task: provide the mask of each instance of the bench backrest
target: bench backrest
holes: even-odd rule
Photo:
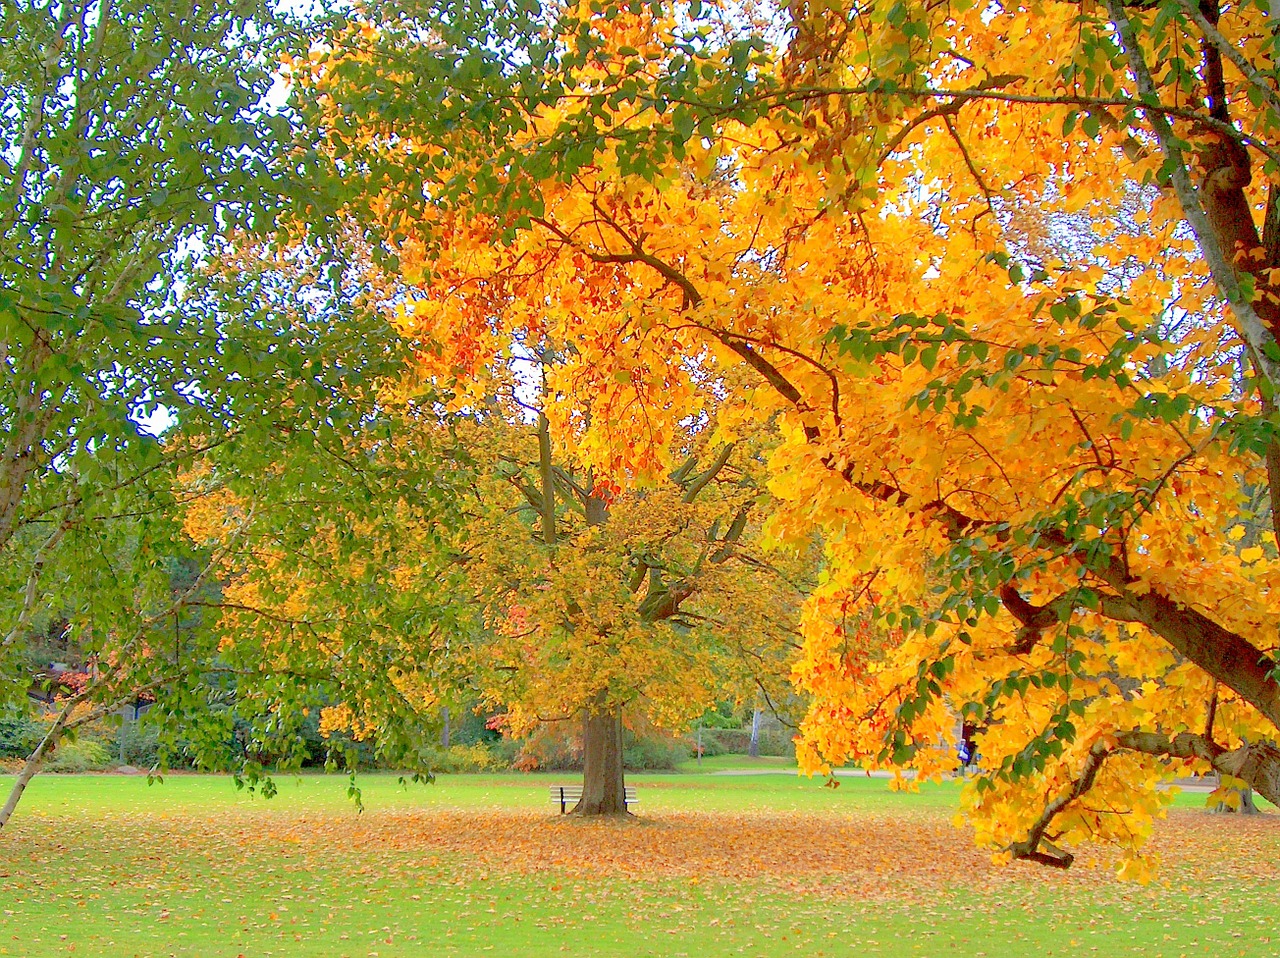
[[[561,812],[564,813],[569,805],[575,804],[582,798],[583,785],[551,785],[550,790],[550,800],[554,803],[559,803],[561,807]],[[636,788],[632,786],[624,786],[624,805],[638,804]]]

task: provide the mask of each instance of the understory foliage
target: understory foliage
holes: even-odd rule
[[[679,464],[672,440],[681,423],[704,416],[716,444],[768,422],[782,434],[768,461],[772,538],[795,543],[820,535],[827,561],[803,614],[804,649],[793,678],[812,699],[799,751],[810,772],[851,760],[938,777],[957,767],[949,741],[961,718],[977,728],[978,770],[963,803],[979,842],[1007,855],[1066,867],[1082,839],[1119,844],[1126,874],[1144,877],[1140,849],[1165,801],[1155,786],[1174,774],[1215,769],[1280,800],[1276,615],[1280,573],[1271,490],[1280,489],[1275,412],[1280,301],[1271,280],[1280,263],[1274,25],[1265,4],[1120,3],[790,5],[775,11],[699,2],[571,5],[555,16],[521,8],[498,22],[466,6],[371,5],[367,21],[292,64],[297,99],[356,193],[349,210],[380,230],[374,255],[406,285],[401,322],[427,368],[452,378],[460,406],[486,394],[486,365],[517,343],[572,342],[544,382],[550,430],[600,482],[661,483]]]

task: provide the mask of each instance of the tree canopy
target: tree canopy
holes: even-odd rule
[[[356,20],[312,25],[304,41],[266,5],[14,4],[0,12],[4,210],[0,210],[0,578],[19,601],[2,612],[7,695],[25,692],[20,637],[56,605],[118,678],[94,686],[102,707],[138,687],[176,681],[149,649],[156,624],[179,620],[195,592],[174,592],[166,560],[190,550],[176,505],[184,489],[211,496],[216,561],[246,535],[269,545],[239,557],[232,601],[280,626],[261,646],[237,645],[254,668],[389,666],[363,693],[415,706],[419,678],[438,667],[437,645],[405,643],[415,615],[450,615],[441,584],[467,565],[450,551],[457,504],[480,487],[518,491],[543,527],[493,511],[478,520],[496,544],[471,570],[510,583],[509,561],[541,566],[531,595],[485,588],[493,621],[531,614],[548,645],[602,633],[579,599],[598,580],[603,608],[640,613],[633,634],[650,638],[680,619],[644,615],[675,595],[666,560],[636,544],[684,516],[693,539],[670,538],[674,565],[706,571],[748,493],[726,493],[721,521],[681,498],[708,465],[763,434],[775,435],[757,466],[772,513],[758,541],[824,549],[823,570],[800,615],[804,646],[792,677],[812,702],[799,742],[803,766],[816,773],[850,760],[936,777],[954,770],[953,728],[974,728],[979,765],[963,802],[980,842],[1007,856],[1067,867],[1082,839],[1121,845],[1127,875],[1146,876],[1140,846],[1166,800],[1156,785],[1185,770],[1216,771],[1280,802],[1280,642],[1277,638],[1280,334],[1280,110],[1271,7],[1182,1],[970,5],[878,0],[862,5],[611,2],[491,9],[444,1],[365,4]],[[477,474],[445,462],[447,424],[529,401],[519,361],[555,352],[539,373],[537,482],[529,455]],[[387,627],[363,644],[340,621],[363,587]],[[138,423],[162,405],[177,422],[161,439]],[[416,539],[431,561],[397,570],[394,552]],[[578,562],[548,562],[560,522]],[[287,111],[263,99],[276,79],[292,85]],[[394,582],[427,588],[420,605],[391,595]],[[366,564],[351,544],[364,538],[381,551]],[[583,673],[582,695],[615,694]],[[112,602],[99,601],[93,576],[110,578]]]

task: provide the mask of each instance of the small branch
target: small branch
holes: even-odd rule
[[[39,547],[32,561],[23,595],[23,604],[16,621],[8,634],[0,644],[0,648],[6,648],[12,645],[25,631],[34,615],[40,593],[39,584],[45,566],[52,552],[75,523],[74,515],[69,508],[67,514],[54,530]]]
[[[967,168],[983,195],[987,208],[986,212],[994,216],[996,212],[992,200],[992,190],[988,187],[977,168],[975,163],[967,147],[964,143],[956,127],[952,116],[948,114],[944,118],[945,125],[951,137],[961,154]],[[976,216],[973,224],[976,225]]]
[[[1046,630],[1067,620],[1074,609],[1079,590],[1075,589],[1059,596],[1042,606],[1036,606],[1025,600],[1013,585],[1007,584],[998,591],[1001,603],[1022,625],[1017,634],[1014,645],[1005,648],[1012,655],[1026,655],[1038,644]]]
[[[1211,694],[1208,702],[1203,737],[1208,740],[1212,740],[1212,733],[1217,711],[1219,690],[1219,683],[1216,678],[1212,684]]]
[[[687,504],[693,503],[702,491],[720,472],[728,462],[735,448],[736,443],[728,443],[721,450],[719,454],[709,467],[689,481],[681,501]]]
[[[1254,88],[1258,90],[1273,113],[1280,114],[1280,98],[1264,77],[1203,14],[1193,0],[1178,0],[1184,11],[1197,25],[1208,42],[1235,65]]]

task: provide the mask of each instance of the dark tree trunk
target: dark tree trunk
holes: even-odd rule
[[[1235,807],[1225,801],[1219,801],[1209,808],[1211,812],[1224,814],[1237,813],[1248,815],[1261,814],[1254,801],[1252,787],[1231,788],[1230,790],[1239,796],[1239,804]],[[1218,775],[1219,784],[1221,788],[1221,775]]]
[[[441,748],[449,749],[451,742],[451,737],[450,714],[449,708],[446,706],[442,708]]]
[[[584,777],[582,798],[572,811],[574,815],[628,815],[624,799],[623,747],[621,711],[616,709],[611,711],[587,712],[584,721]]]

